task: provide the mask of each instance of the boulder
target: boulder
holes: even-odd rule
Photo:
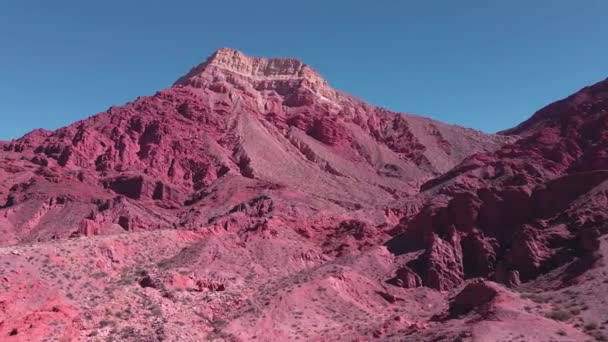
[[[499,293],[499,288],[497,284],[488,281],[478,280],[466,285],[460,292],[450,299],[449,304],[449,313],[452,318],[467,314],[473,310],[480,311],[487,309],[490,304],[496,297]]]

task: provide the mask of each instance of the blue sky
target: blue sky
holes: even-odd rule
[[[166,87],[219,47],[233,47],[251,55],[296,57],[313,66],[335,87],[392,110],[425,115],[444,121],[492,132],[510,127],[525,119],[542,106],[608,76],[608,25],[606,21],[608,1],[523,0],[399,1],[262,1],[146,1],[4,0],[0,5],[0,140],[15,138],[34,128],[56,128]]]

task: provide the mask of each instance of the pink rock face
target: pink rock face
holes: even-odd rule
[[[348,211],[354,208],[381,208],[394,200],[416,192],[418,185],[453,166],[466,156],[479,151],[496,149],[509,139],[443,124],[424,118],[393,113],[374,107],[331,88],[313,69],[294,59],[266,59],[249,57],[235,50],[220,49],[205,62],[177,81],[173,87],[97,115],[54,132],[36,131],[3,146],[3,161],[17,180],[23,178],[23,182],[10,181],[3,193],[12,212],[5,225],[22,242],[68,237],[78,229],[80,222],[94,215],[99,224],[118,224],[128,230],[148,230],[181,227],[202,227],[218,215],[223,215],[246,198],[212,204],[215,193],[224,193],[223,184],[234,178],[248,178],[253,183],[302,193],[301,197],[280,199],[285,206],[302,207],[317,210],[333,206],[337,210]],[[60,211],[55,204],[31,213],[33,197],[43,201],[56,196],[58,192],[68,199],[61,209],[70,211],[70,220],[60,232],[45,218]],[[305,96],[307,103],[295,103],[292,98]],[[19,228],[24,220],[28,222],[29,229]],[[193,208],[201,214],[192,215]]]
[[[474,310],[487,310],[500,292],[500,288],[490,282],[480,281],[469,284],[460,292],[450,300],[450,306],[449,311],[451,315],[455,317],[469,313]]]
[[[595,242],[589,242],[587,231],[595,231],[606,223],[606,216],[595,209],[599,194],[607,177],[601,167],[594,168],[586,161],[599,158],[594,156],[605,143],[604,132],[600,129],[606,116],[608,83],[603,81],[540,111],[527,122],[506,133],[518,133],[525,138],[492,152],[471,156],[454,169],[422,186],[430,198],[426,206],[414,217],[401,223],[404,239],[420,240],[426,251],[420,262],[431,263],[432,267],[419,269],[421,277],[431,279],[426,285],[441,289],[455,285],[470,277],[482,276],[513,286],[529,281],[595,249],[578,246],[598,246],[600,233],[591,234]],[[449,248],[444,244],[435,243],[446,240],[451,241],[459,240],[455,247]],[[464,264],[462,274],[454,274],[461,256]],[[433,231],[435,238],[428,242],[421,237]],[[440,202],[433,198],[433,193],[448,197]],[[554,116],[549,113],[556,108],[560,109]],[[454,227],[457,233],[445,228]],[[402,243],[401,251],[408,248]]]
[[[442,239],[434,233],[430,239],[429,246],[422,256],[423,278],[423,284],[427,286],[441,290],[449,290],[459,285],[464,277],[461,242],[458,234],[452,234],[448,241]]]
[[[601,338],[599,331],[579,331],[548,307],[534,307],[516,292],[541,291],[588,301],[587,293],[607,290],[602,273],[606,248],[606,173],[608,85],[603,81],[542,110],[520,126],[495,136],[413,115],[390,112],[333,89],[314,69],[293,58],[255,58],[231,49],[221,49],[166,89],[54,131],[36,130],[17,140],[0,143],[0,285],[0,340],[17,341],[59,340],[182,341],[220,340],[227,341],[356,341],[507,340],[513,330],[529,341]],[[604,306],[589,303],[590,312],[566,320],[586,320],[608,313]],[[577,287],[594,281],[592,290]]]

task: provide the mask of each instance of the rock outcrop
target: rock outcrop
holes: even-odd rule
[[[598,201],[606,199],[602,191],[608,178],[602,164],[590,160],[602,160],[602,151],[608,147],[608,142],[604,128],[608,104],[608,81],[603,81],[541,110],[528,121],[502,134],[517,134],[524,137],[493,152],[472,155],[447,173],[423,184],[421,188],[429,200],[416,216],[402,220],[398,229],[404,234],[395,238],[391,246],[398,253],[407,252],[416,241],[425,251],[417,264],[426,266],[417,268],[424,284],[439,289],[445,289],[458,285],[468,278],[485,277],[512,286],[531,280],[584,254],[591,254],[598,242],[589,236],[599,236],[600,227],[605,226],[608,216],[596,210]]]
[[[3,205],[11,210],[0,226],[18,241],[27,241],[69,237],[83,221],[96,214],[96,222],[102,225],[116,223],[130,231],[205,226],[246,199],[216,201],[217,193],[227,192],[226,185],[236,177],[249,179],[250,186],[261,188],[280,188],[303,193],[298,199],[274,191],[272,200],[282,202],[286,206],[319,209],[331,207],[344,211],[360,208],[377,208],[416,192],[419,185],[460,162],[466,156],[476,152],[496,149],[510,139],[444,124],[423,117],[407,116],[377,108],[334,89],[312,68],[293,58],[254,58],[232,49],[220,49],[205,62],[193,69],[169,88],[119,107],[113,107],[104,112],[53,132],[40,130],[3,145],[0,166],[8,172]],[[72,199],[61,206],[49,205],[35,213],[30,212],[34,200],[44,201],[59,195]],[[61,211],[69,211],[74,223],[59,231],[50,224],[53,215],[61,215]],[[28,220],[28,229],[21,229],[24,220]],[[84,236],[96,230],[85,228]],[[261,194],[251,191],[252,198]]]
[[[607,315],[601,296],[608,290],[605,269],[608,246],[608,81],[600,82],[539,111],[531,119],[496,136],[374,106],[332,88],[313,68],[294,58],[255,58],[231,49],[220,49],[168,88],[54,131],[38,130],[0,145],[0,340],[241,341],[353,341],[524,340],[528,341],[606,339],[597,324],[578,328],[584,320]]]
[[[450,316],[455,318],[459,316],[467,314],[474,310],[487,310],[488,308],[501,291],[499,287],[491,282],[483,281],[475,281],[466,286],[456,295],[450,300],[449,307],[449,312]]]

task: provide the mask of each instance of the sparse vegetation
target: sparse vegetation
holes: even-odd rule
[[[135,328],[130,326],[129,326],[122,328],[119,332],[119,334],[122,340],[128,340],[133,337],[137,335],[137,332]]]
[[[91,275],[92,278],[97,279],[101,279],[109,276],[108,275],[108,274],[104,272],[96,272]]]
[[[572,316],[570,312],[560,309],[554,309],[545,316],[549,318],[558,321],[565,321],[569,320]]]
[[[531,300],[536,303],[542,304],[547,303],[550,301],[550,297],[546,296],[547,295],[532,293],[528,293],[530,294],[524,294],[523,297]]]
[[[162,309],[158,304],[154,304],[149,307],[150,311],[153,316],[161,316],[162,314]]]
[[[109,326],[114,326],[115,324],[115,322],[111,320],[102,320],[99,322],[99,326],[102,328]]]
[[[211,326],[213,327],[213,333],[208,336],[208,340],[213,341],[217,339],[225,339],[230,337],[230,335],[222,331],[225,326],[227,325],[227,321],[226,321],[222,319],[218,319],[211,322]]]
[[[593,330],[597,329],[598,325],[596,322],[587,322],[584,326],[585,330]]]
[[[127,320],[131,317],[132,313],[130,308],[128,307],[124,309],[124,310],[116,312],[115,315],[117,317],[123,320]]]

